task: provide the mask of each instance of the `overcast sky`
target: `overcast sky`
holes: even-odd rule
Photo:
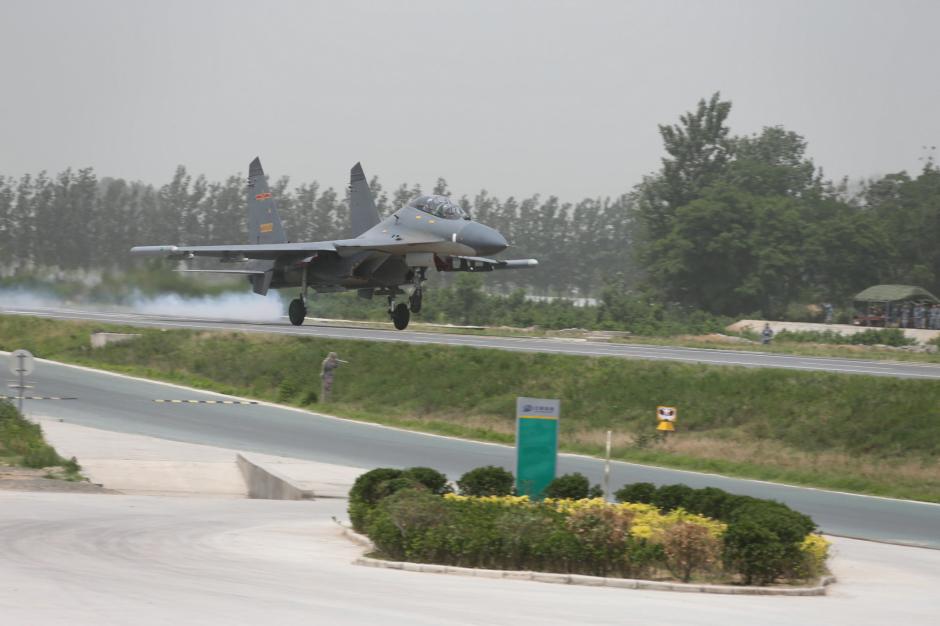
[[[93,166],[99,176],[116,176],[158,184],[166,183],[179,163],[214,180],[246,170],[249,160],[259,154],[268,174],[342,188],[355,161],[388,185],[409,182],[430,186],[443,175],[455,193],[474,193],[483,187],[498,195],[554,194],[566,200],[623,193],[658,166],[663,152],[656,124],[673,122],[699,100],[718,90],[734,103],[729,123],[737,135],[780,124],[807,137],[810,154],[829,176],[858,178],[922,166],[923,146],[940,145],[940,1],[659,1],[629,2],[468,1],[372,2],[255,1],[2,0],[4,31],[0,41],[3,82],[0,101],[0,175]]]

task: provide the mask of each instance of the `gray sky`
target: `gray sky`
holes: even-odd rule
[[[473,193],[483,187],[498,195],[555,194],[566,200],[622,193],[658,167],[662,152],[657,123],[671,123],[717,89],[733,103],[730,126],[737,135],[778,123],[807,137],[810,154],[829,176],[855,178],[922,166],[923,145],[940,145],[940,82],[938,78],[940,2],[928,1],[666,1],[632,2],[462,1],[370,2],[255,1],[3,0],[4,32],[0,42],[4,88],[0,100],[0,175],[92,165],[98,174],[163,184],[178,163],[214,179],[246,170],[249,159],[259,154],[268,174],[342,188],[355,160],[388,185],[415,181],[427,186],[444,175],[455,193]]]

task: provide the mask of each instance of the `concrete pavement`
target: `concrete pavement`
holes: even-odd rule
[[[344,538],[330,518],[344,516],[343,500],[284,501],[0,492],[0,623],[43,626],[67,623],[76,626],[134,624],[138,626],[297,624],[420,626],[506,626],[663,624],[704,626],[736,624],[881,626],[891,623],[919,626],[935,625],[940,609],[940,551],[836,539],[832,567],[839,580],[825,597],[725,596],[556,585],[538,582],[456,577],[358,567],[350,563],[362,550]]]

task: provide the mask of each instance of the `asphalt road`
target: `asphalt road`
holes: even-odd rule
[[[370,329],[308,323],[296,328],[285,321],[265,323],[238,322],[196,318],[158,316],[122,311],[99,311],[77,308],[45,307],[19,307],[0,304],[0,313],[28,315],[58,319],[87,320],[147,327],[211,329],[378,341],[443,344],[520,351],[672,361],[752,367],[767,367],[797,370],[833,372],[931,380],[940,380],[940,365],[936,364],[811,357],[731,350],[720,350],[610,343],[550,338],[518,338]]]
[[[940,605],[940,552],[836,538],[831,565],[840,580],[825,597],[746,596],[619,589],[407,572],[351,565],[364,550],[341,536],[330,516],[343,517],[343,500],[298,501],[0,492],[0,622],[5,625],[78,626],[132,624],[139,626],[276,624],[280,625],[391,626],[532,626],[586,624],[598,626],[661,624],[696,625],[760,624],[774,626],[851,624],[855,626],[878,626],[895,623],[916,626],[935,624]]]
[[[224,396],[39,360],[30,381],[32,395],[78,398],[70,401],[39,400],[27,402],[27,413],[55,417],[86,426],[176,440],[361,467],[425,465],[439,469],[455,479],[469,469],[490,463],[513,469],[514,453],[511,447],[422,434],[325,416],[275,405],[167,404],[155,400],[218,400]],[[617,462],[612,464],[611,485],[613,490],[627,482],[684,483],[694,487],[715,486],[737,493],[777,499],[812,516],[825,532],[836,535],[940,548],[940,505],[878,498]],[[596,459],[572,455],[560,455],[559,472],[582,472],[594,482],[601,482],[603,463]],[[7,355],[1,355],[0,367],[7,368]]]

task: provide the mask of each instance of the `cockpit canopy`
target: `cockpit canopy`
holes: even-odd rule
[[[459,205],[454,202],[448,197],[440,195],[423,195],[415,198],[408,204],[408,206],[431,214],[442,219],[470,219]]]

